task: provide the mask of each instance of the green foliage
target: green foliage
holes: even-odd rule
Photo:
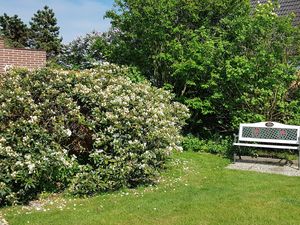
[[[219,154],[225,156],[231,156],[232,150],[232,140],[229,138],[221,138],[223,137],[214,138],[207,140],[202,140],[192,135],[188,135],[184,137],[182,145],[184,151],[205,152],[215,154]]]
[[[167,82],[174,83],[177,79],[173,79],[174,75],[174,64],[179,63],[183,60],[188,63],[189,57],[193,57],[199,50],[191,48],[192,43],[199,46],[211,44],[213,40],[206,43],[206,39],[212,39],[210,32],[215,32],[214,28],[219,25],[222,18],[226,16],[231,18],[240,14],[247,9],[246,1],[218,0],[211,1],[211,0],[200,1],[194,0],[190,1],[182,0],[162,0],[158,1],[150,0],[143,1],[139,0],[117,0],[115,10],[108,11],[106,16],[112,20],[112,25],[115,30],[111,44],[112,52],[109,59],[122,63],[133,64],[137,66],[156,84],[160,86]],[[179,94],[183,89],[183,85],[175,89]],[[210,49],[207,49],[203,54],[202,58],[205,58]],[[198,33],[206,33],[202,38]]]
[[[297,49],[299,45],[299,29],[292,26],[292,17],[278,17],[274,12],[274,5],[270,3],[258,6],[252,17],[244,17],[238,18],[232,21],[223,21],[227,28],[225,35],[234,39],[235,46],[232,47],[233,54],[232,58],[226,61],[225,69],[226,75],[225,86],[230,85],[230,89],[226,87],[224,97],[226,104],[231,110],[230,114],[233,126],[237,127],[240,122],[245,121],[253,122],[270,120],[295,123],[297,119],[297,110],[299,103],[297,95],[299,94],[297,89],[292,90],[292,85],[299,79],[296,70],[299,63],[297,59],[299,53]]]
[[[61,44],[62,38],[59,37],[59,28],[57,25],[57,20],[54,13],[52,9],[47,6],[45,6],[42,10],[38,10],[31,19],[30,24],[30,47],[37,49],[44,49],[47,53],[47,57],[50,58],[56,56],[60,52],[61,48]]]
[[[203,151],[203,142],[205,141],[198,139],[200,138],[195,137],[192,135],[189,135],[185,136],[183,140],[182,145],[184,151],[190,151],[199,152]]]
[[[0,18],[0,31],[1,35],[3,35],[8,43],[7,44],[6,42],[7,46],[16,47],[24,47],[28,46],[28,28],[24,22],[16,15],[10,17],[5,12]]]
[[[0,188],[0,205],[12,204],[29,201],[42,191],[60,191],[68,187],[70,192],[77,195],[87,195],[106,190],[112,190],[126,186],[129,187],[151,182],[163,167],[166,159],[173,150],[181,149],[179,145],[181,141],[180,129],[188,115],[186,107],[176,102],[172,102],[172,95],[167,91],[152,87],[146,82],[133,83],[126,76],[131,70],[107,64],[97,70],[77,72],[42,70],[33,72],[19,70],[0,75]]]
[[[275,14],[276,5],[272,3],[260,4],[256,10],[250,11],[249,1],[231,0],[206,0],[202,1],[170,0],[117,0],[115,9],[108,12],[106,16],[112,20],[112,25],[115,31],[109,46],[111,51],[107,51],[107,58],[114,62],[137,66],[152,83],[158,86],[171,87],[175,93],[178,100],[187,105],[193,114],[189,122],[189,131],[208,135],[215,132],[230,133],[241,122],[255,122],[265,120],[273,120],[289,123],[299,123],[298,109],[299,107],[298,88],[290,89],[299,78],[295,72],[299,63],[299,28],[292,26],[292,17],[280,17]]]
[[[64,68],[73,69],[87,69],[92,68],[99,65],[104,59],[101,52],[103,48],[101,43],[104,43],[102,34],[95,32],[91,32],[82,37],[77,38],[68,44],[62,46],[62,50],[60,54],[59,54],[57,58],[58,64],[63,66]]]

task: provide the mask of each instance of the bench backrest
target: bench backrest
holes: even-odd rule
[[[287,125],[279,123],[273,122],[261,122],[257,123],[248,123],[240,124],[239,131],[239,141],[262,142],[270,143],[289,144],[299,144],[300,126],[291,125]]]

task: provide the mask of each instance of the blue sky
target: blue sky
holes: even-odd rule
[[[60,33],[63,38],[63,42],[66,43],[72,40],[81,35],[83,35],[94,30],[102,32],[108,30],[110,26],[110,22],[106,18],[104,21],[103,17],[106,11],[112,8],[114,0],[0,0],[0,15],[6,13],[10,16],[17,14],[24,22],[28,24],[31,18],[38,9],[42,9],[46,5],[53,9],[55,14],[58,21],[58,25],[60,28]]]

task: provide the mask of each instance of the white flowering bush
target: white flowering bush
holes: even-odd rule
[[[172,95],[165,90],[152,87],[147,82],[133,83],[128,77],[128,69],[110,65],[105,65],[99,69],[80,72],[56,71],[45,69],[33,72],[14,70],[0,76],[0,205],[11,204],[28,201],[42,191],[60,191],[66,188],[75,195],[90,195],[101,191],[112,190],[122,187],[131,187],[152,181],[163,167],[166,159],[172,150],[181,150],[180,144],[181,140],[180,130],[188,116],[188,111],[185,106],[172,101]]]

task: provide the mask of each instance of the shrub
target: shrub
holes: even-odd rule
[[[227,137],[223,138],[223,137],[209,139],[207,140],[203,140],[191,135],[187,135],[183,140],[182,146],[185,151],[205,152],[214,154],[218,154],[226,156],[231,156],[232,154],[232,141],[231,139]]]
[[[203,151],[203,146],[205,141],[198,138],[192,135],[188,135],[183,138],[182,146],[184,151],[190,151],[199,152]]]
[[[106,65],[100,69],[81,72],[74,72],[43,70],[32,72],[21,70],[12,71],[8,74],[0,75],[0,168],[0,204],[10,204],[29,201],[42,191],[59,191],[68,187],[71,193],[78,195],[89,195],[100,191],[111,190],[126,186],[134,186],[152,181],[163,167],[166,159],[173,149],[180,149],[179,143],[181,142],[180,129],[188,115],[186,107],[178,103],[172,101],[172,95],[165,90],[152,87],[146,82],[138,83],[133,83],[126,77],[129,73],[127,68],[121,68],[111,65]]]

